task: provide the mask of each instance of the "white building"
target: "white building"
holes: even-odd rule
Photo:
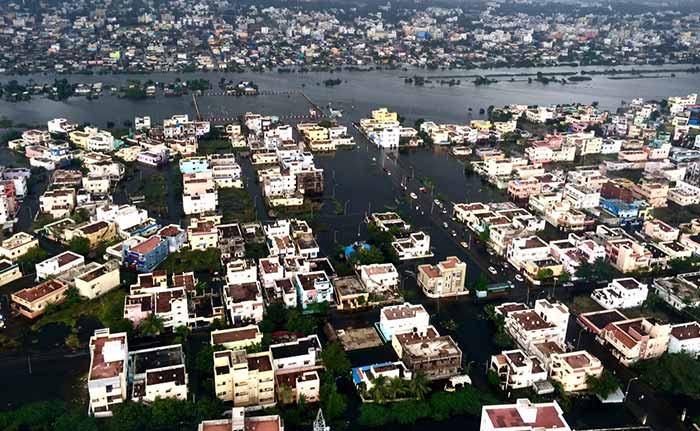
[[[260,284],[256,281],[239,284],[230,284],[224,287],[223,292],[224,302],[234,325],[242,323],[258,323],[263,320],[264,306]]]
[[[127,334],[123,332],[111,334],[109,328],[96,330],[89,343],[90,357],[90,368],[87,378],[87,382],[89,397],[89,413],[97,417],[105,417],[112,416],[112,408],[117,404],[124,402],[127,398],[127,371],[128,347]]]
[[[300,338],[291,342],[270,345],[270,349],[274,366],[277,372],[284,370],[284,371],[297,370],[315,367],[318,361],[320,361],[321,345],[317,335],[313,334],[306,337]]]
[[[403,333],[414,332],[421,334],[425,333],[430,325],[429,321],[430,316],[422,305],[415,305],[408,303],[403,304],[383,307],[380,313],[379,329],[381,334],[386,341],[390,341],[394,335]]]
[[[398,239],[392,242],[392,246],[397,254],[399,260],[408,260],[424,258],[434,256],[430,248],[430,236],[422,231],[410,233],[409,237]]]
[[[542,362],[536,356],[529,356],[519,348],[514,350],[506,351],[491,357],[490,370],[496,373],[499,377],[501,390],[508,391],[514,389],[531,388],[535,382],[545,381],[548,376],[547,370]]]
[[[205,192],[194,195],[184,194],[183,197],[183,210],[186,215],[209,213],[216,211],[218,204],[218,193],[214,188]]]
[[[641,306],[648,296],[648,285],[640,282],[633,278],[622,278],[620,279],[615,279],[609,283],[607,287],[594,290],[591,295],[591,298],[605,309],[619,309],[632,308]]]
[[[47,259],[35,265],[36,273],[36,280],[48,279],[49,277],[56,276],[78,266],[84,265],[85,259],[82,255],[69,251],[65,251],[65,252]]]
[[[148,218],[148,211],[132,205],[106,205],[97,207],[96,210],[95,217],[96,221],[105,221],[115,223],[119,231],[124,231],[145,222]]]
[[[394,289],[398,287],[399,279],[399,275],[395,267],[392,263],[380,264],[362,265],[358,267],[358,271],[360,278],[360,280],[367,290],[372,291],[379,291],[389,289]]]
[[[696,322],[687,323],[672,325],[671,330],[668,347],[668,353],[687,353],[700,358],[700,323]]]

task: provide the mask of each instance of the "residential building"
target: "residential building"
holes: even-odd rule
[[[130,384],[131,392],[129,396],[132,401],[151,403],[160,398],[171,398],[183,401],[187,399],[188,391],[188,378],[185,363],[185,358],[181,344],[163,346],[133,351],[128,352],[128,380]]]
[[[422,305],[415,305],[408,303],[403,303],[405,304],[388,306],[382,308],[380,314],[380,320],[378,326],[379,331],[385,341],[391,341],[394,335],[411,332],[425,333],[430,324],[429,321],[429,315]]]
[[[69,188],[62,188],[45,191],[39,199],[40,211],[49,215],[56,220],[70,215],[76,206],[76,193],[75,189]]]
[[[567,392],[581,391],[588,388],[587,382],[589,377],[600,377],[603,371],[603,367],[599,359],[584,350],[565,353],[555,353],[550,356],[549,369],[550,377],[561,384],[563,390]]]
[[[9,260],[16,261],[27,253],[32,247],[38,247],[38,240],[30,234],[25,232],[18,232],[7,238],[0,243],[0,256]]]
[[[269,349],[276,372],[296,371],[314,369],[320,361],[321,349],[321,344],[316,334],[313,334],[290,342],[271,345]]]
[[[650,262],[652,257],[652,253],[640,243],[630,238],[624,237],[625,238],[609,239],[605,243],[606,254],[610,263],[614,268],[623,273],[633,272],[641,269],[650,267]]]
[[[47,305],[62,303],[65,299],[68,285],[58,280],[48,280],[33,287],[22,289],[10,295],[13,306],[20,314],[30,319],[33,319],[43,314]]]
[[[158,231],[156,234],[167,241],[169,253],[175,253],[184,247],[188,243],[188,239],[187,232],[178,225],[174,224],[169,225],[165,226]]]
[[[552,342],[560,346],[564,345],[568,325],[569,313],[568,309],[565,305],[558,303],[553,304],[545,299],[540,299],[535,302],[535,307],[532,311],[531,309],[510,312],[505,319],[505,329],[513,339],[525,352],[533,352],[533,343]]]
[[[275,379],[279,402],[284,404],[293,403],[298,403],[302,398],[305,402],[312,403],[320,402],[320,388],[321,382],[319,372],[322,368],[318,366],[318,369],[293,371],[289,372],[276,372]]]
[[[634,278],[622,278],[612,280],[607,287],[594,290],[590,297],[605,309],[618,309],[633,308],[641,306],[647,298],[648,294],[648,289],[647,284],[639,282]]]
[[[571,431],[571,429],[566,421],[562,410],[556,401],[539,403],[535,404],[526,399],[518,399],[515,404],[494,405],[490,405],[482,407],[481,421],[479,431],[539,431],[543,430],[552,431]]]
[[[653,220],[648,220],[644,223],[643,228],[644,234],[655,241],[664,242],[673,241],[677,240],[680,233],[680,230],[671,226],[659,219],[651,219]]]
[[[90,299],[94,299],[120,286],[121,281],[119,269],[120,265],[116,260],[109,260],[104,263],[93,262],[75,267],[59,275],[58,279],[66,283],[71,287],[75,287],[79,295],[84,298]]]
[[[392,346],[398,357],[412,373],[423,373],[428,380],[436,380],[445,379],[459,374],[462,364],[462,353],[459,347],[450,336],[441,336],[434,327],[430,326],[423,332],[406,332],[395,334],[392,339]]]
[[[191,249],[204,251],[210,248],[216,248],[219,241],[219,229],[218,229],[215,221],[206,219],[192,219],[187,229],[187,240]]]
[[[467,265],[455,256],[450,256],[445,260],[440,262],[436,265],[419,265],[418,269],[417,282],[427,297],[432,298],[436,298],[463,295],[469,293],[465,288]]]
[[[410,370],[400,361],[394,362],[386,362],[352,368],[352,376],[353,382],[358,390],[371,390],[374,385],[374,380],[381,376],[387,379],[392,379],[411,380],[412,374]]]
[[[0,261],[0,286],[7,284],[22,277],[22,274],[19,265],[8,259],[2,258]]]
[[[91,222],[90,221],[68,228],[63,231],[64,240],[69,242],[74,238],[83,238],[88,241],[90,248],[94,248],[103,243],[109,242],[115,239],[117,235],[116,224],[104,221],[99,221]]]
[[[245,326],[211,331],[210,340],[212,346],[221,346],[228,350],[243,350],[250,346],[260,345],[262,342],[262,333],[257,325],[249,325]]]
[[[35,265],[36,273],[36,281],[49,278],[60,274],[78,266],[84,265],[85,259],[82,255],[69,251],[65,251],[65,252],[47,259]]]
[[[249,323],[260,323],[263,319],[264,308],[262,292],[258,281],[238,284],[229,284],[223,288],[223,296],[226,307],[230,315],[231,322],[235,325],[246,322]]]
[[[268,407],[275,405],[275,375],[270,351],[247,354],[245,350],[227,350],[214,352],[214,387],[216,395],[220,400],[232,402],[234,407]]]
[[[378,292],[396,289],[399,284],[399,274],[395,267],[392,263],[385,263],[381,264],[361,265],[356,268],[357,270],[360,281],[366,290],[370,292]]]
[[[232,408],[232,419],[220,419],[204,421],[199,424],[197,431],[284,431],[284,426],[282,418],[278,415],[270,415],[249,417],[245,417],[245,408]]]
[[[409,237],[397,239],[392,242],[392,246],[397,255],[400,260],[410,260],[430,257],[434,256],[430,248],[430,236],[420,230],[419,232],[410,233]]]
[[[599,336],[604,341],[611,346],[613,355],[626,367],[639,361],[658,357],[667,351],[671,332],[670,324],[661,324],[645,318],[636,318],[608,323]]]
[[[682,310],[687,307],[700,307],[700,272],[691,273],[681,274],[674,277],[655,278],[653,282],[653,286],[656,293],[660,298],[670,306],[677,310]]]
[[[641,182],[632,186],[632,194],[634,197],[642,199],[648,202],[651,207],[656,208],[667,206],[667,201],[669,185],[656,182]]]
[[[106,221],[116,223],[119,231],[125,231],[135,226],[143,224],[148,218],[148,211],[132,205],[106,205],[96,207],[95,219],[98,221]]]
[[[134,245],[125,244],[122,251],[123,259],[123,265],[127,268],[140,272],[148,272],[152,271],[162,262],[167,258],[169,249],[167,241],[158,235],[156,235]]]
[[[114,406],[127,400],[127,377],[128,345],[127,334],[124,332],[111,334],[109,328],[103,328],[95,331],[89,342],[90,358],[90,367],[87,378],[87,382],[89,398],[89,413],[96,417],[111,417]]]
[[[672,325],[671,330],[668,347],[668,353],[687,353],[696,357],[700,357],[700,323],[696,322],[687,323]]]
[[[327,274],[323,271],[316,271],[303,274],[295,274],[293,278],[293,282],[296,289],[299,303],[305,309],[314,304],[331,303],[334,301],[333,294],[333,286]]]
[[[534,383],[547,380],[548,373],[542,362],[536,356],[529,356],[519,348],[514,350],[504,351],[491,357],[490,366],[489,370],[494,372],[498,375],[501,389],[507,391],[532,387]]]

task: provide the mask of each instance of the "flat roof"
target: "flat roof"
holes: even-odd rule
[[[38,285],[20,290],[16,292],[12,295],[30,303],[52,294],[62,289],[67,289],[67,285],[58,280],[49,280]]]

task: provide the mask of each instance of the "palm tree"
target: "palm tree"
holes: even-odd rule
[[[381,375],[376,377],[373,381],[373,385],[369,392],[372,398],[378,403],[384,403],[386,399],[386,387],[388,379],[384,376]]]
[[[421,373],[416,373],[413,377],[409,384],[410,391],[417,399],[422,400],[430,391],[428,379]]]
[[[387,392],[388,398],[393,399],[398,398],[404,394],[405,390],[405,383],[402,379],[398,378],[392,378],[388,383],[387,388]]]
[[[158,316],[154,314],[150,314],[147,318],[140,322],[138,329],[142,335],[159,335],[163,331],[164,327],[162,319]]]

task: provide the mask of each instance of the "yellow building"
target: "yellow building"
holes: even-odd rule
[[[603,366],[599,359],[585,351],[580,351],[565,353],[555,353],[550,356],[550,375],[552,379],[560,383],[564,391],[569,392],[585,390],[588,387],[587,382],[588,377],[600,377],[603,371]]]
[[[58,280],[49,280],[34,287],[26,288],[11,294],[11,299],[16,310],[21,314],[28,318],[33,319],[41,315],[45,312],[45,308],[50,304],[56,304],[64,301],[66,292],[69,288],[66,284]]]
[[[63,233],[65,241],[70,241],[74,238],[78,237],[88,239],[91,248],[98,246],[101,242],[109,242],[116,238],[117,234],[116,228],[116,224],[104,221],[99,221],[95,222],[86,222],[72,228],[66,229]]]
[[[228,350],[213,353],[214,357],[214,384],[216,396],[223,401],[232,401],[234,407],[251,407],[255,406],[266,407],[275,405],[275,386],[274,371],[272,363],[272,357],[270,351],[248,354],[243,350]]]
[[[384,122],[393,122],[398,121],[398,113],[389,111],[387,108],[380,108],[372,111],[372,119],[377,121]]]
[[[492,122],[487,120],[472,120],[470,123],[470,127],[474,128],[480,131],[486,131],[490,130],[493,126]]]
[[[18,232],[0,243],[0,257],[2,257],[15,261],[21,257],[34,247],[38,247],[38,240],[33,236],[25,232]]]
[[[257,325],[248,325],[243,327],[225,329],[212,331],[210,337],[212,346],[219,345],[231,350],[237,350],[244,349],[247,347],[262,343],[262,334]]]

